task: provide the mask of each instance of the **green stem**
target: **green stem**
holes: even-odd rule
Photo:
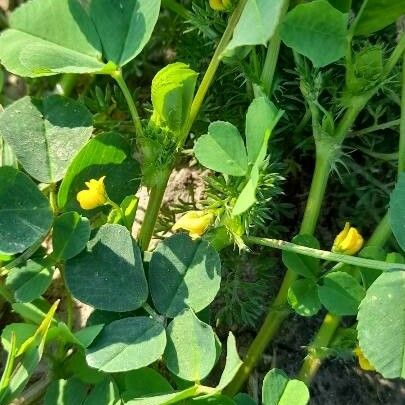
[[[341,322],[341,317],[330,313],[328,313],[325,317],[323,322],[313,341],[308,349],[308,354],[305,358],[297,377],[308,385],[310,385],[319,369],[325,356],[325,348],[328,348]],[[366,246],[370,246],[383,247],[391,235],[391,230],[387,213],[380,222],[366,244]],[[333,267],[332,271],[338,271],[341,267],[341,263]]]
[[[221,60],[221,55],[226,48],[233,35],[233,32],[239,20],[243,10],[248,0],[240,0],[237,6],[229,19],[227,26],[213,56],[192,103],[190,114],[184,128],[183,135],[180,142],[180,146],[183,145],[200,110],[203,102],[208,90],[212,83]]]
[[[160,209],[166,189],[167,184],[170,176],[171,171],[169,170],[162,175],[162,181],[158,185],[154,186],[150,189],[149,199],[145,214],[144,220],[141,227],[138,237],[138,243],[142,251],[147,251],[151,240]]]
[[[319,369],[321,365],[324,355],[316,349],[325,348],[329,346],[340,324],[341,318],[335,315],[329,313],[326,316],[308,351],[308,353],[298,374],[298,378],[303,381],[308,385],[310,385]],[[400,136],[398,152],[398,176],[405,168],[405,80],[405,53],[403,57],[402,76],[401,107],[400,128]],[[391,234],[391,229],[388,212],[383,218],[367,242],[366,246],[384,247]]]
[[[279,52],[280,48],[281,40],[279,33],[279,29],[277,28],[274,34],[269,43],[265,60],[261,76],[261,81],[266,95],[270,96],[273,87],[274,77],[275,72],[278,60]],[[286,13],[288,9],[289,5],[289,0],[284,0],[283,6],[280,14],[279,21],[281,21]]]
[[[184,126],[182,135],[179,142],[179,150],[183,147],[192,126],[201,108],[204,99],[209,88],[212,83],[221,60],[221,55],[230,41],[235,27],[246,4],[247,0],[240,0],[229,20],[227,26],[215,52],[207,69],[195,96],[192,104],[190,114]],[[142,250],[145,251],[148,249],[153,233],[167,185],[171,172],[171,168],[161,175],[162,176],[158,185],[151,188],[148,204],[145,214],[145,219],[142,224],[138,238],[138,242]]]
[[[308,350],[308,354],[305,358],[302,366],[297,376],[297,378],[309,385],[318,371],[326,352],[324,349],[327,348],[335,333],[340,324],[341,318],[336,315],[328,313],[325,317],[321,326],[314,340]]]
[[[398,177],[405,169],[405,55],[404,53],[402,64],[402,74],[401,81],[402,79],[401,102],[401,107],[400,128],[399,152],[398,157]]]
[[[190,19],[191,16],[192,18],[192,13],[182,5],[177,2],[178,1],[172,0],[162,0],[162,6],[163,6],[179,15],[181,17],[186,20]]]
[[[323,203],[323,197],[325,193],[330,172],[333,155],[335,151],[333,147],[326,147],[320,140],[317,144],[315,168],[304,214],[303,220],[301,224],[300,231],[301,234],[313,234],[315,230],[319,217],[322,203]]]
[[[135,128],[137,136],[143,136],[143,130],[141,121],[135,104],[133,98],[127,85],[122,75],[122,70],[118,70],[110,75],[114,78],[121,89],[126,100],[131,114],[132,119],[134,123]]]
[[[77,83],[79,76],[80,75],[72,74],[63,74],[60,81],[56,84],[56,89],[58,93],[67,97],[69,97],[74,89]]]
[[[394,264],[376,260],[366,259],[360,257],[347,255],[323,250],[315,249],[281,240],[250,236],[244,239],[248,243],[270,247],[311,257],[318,258],[323,260],[346,264],[366,268],[370,268],[382,271],[390,271],[394,269],[397,270],[401,270],[405,271],[405,264]]]

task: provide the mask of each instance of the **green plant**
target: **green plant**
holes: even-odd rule
[[[261,398],[263,405],[284,404],[301,405],[309,402],[309,385],[323,359],[344,349],[354,352],[387,378],[404,377],[401,354],[405,345],[402,320],[394,316],[396,310],[404,307],[404,219],[405,73],[402,78],[401,112],[391,120],[400,124],[397,185],[391,196],[390,208],[363,249],[363,239],[358,230],[347,225],[330,249],[321,249],[325,241],[314,236],[331,173],[345,158],[344,142],[365,111],[378,120],[384,113],[373,107],[372,98],[394,86],[405,47],[405,36],[390,50],[377,35],[405,12],[403,1],[371,0],[336,5],[334,1],[315,0],[297,5],[281,0],[246,0],[209,3],[219,14],[200,1],[191,8],[173,0],[162,1],[163,5],[194,28],[196,41],[214,41],[225,28],[204,74],[199,77],[194,65],[174,60],[164,65],[148,84],[148,102],[146,108],[135,95],[123,71],[136,71],[145,65],[134,61],[150,40],[160,12],[161,0],[121,0],[118,5],[110,0],[31,0],[11,13],[8,28],[0,35],[0,61],[9,72],[33,80],[38,90],[9,104],[0,114],[0,294],[22,321],[7,325],[0,336],[8,358],[0,382],[0,404],[7,404],[20,396],[43,356],[49,361],[49,375],[31,402],[39,396],[44,404],[160,404],[185,403],[243,404],[257,402],[243,392],[244,384],[279,327],[292,311],[304,317],[317,315],[322,308],[329,311],[306,356],[297,381],[275,367],[264,376]],[[288,149],[279,143],[294,127],[293,142],[309,129],[315,142],[315,169],[299,232],[291,241],[270,237],[287,228],[278,199],[282,197],[283,174],[292,168],[278,160]],[[244,280],[241,256],[257,246],[281,250],[286,275],[262,325],[242,361],[233,332],[222,333],[227,324],[254,326],[266,302],[270,277],[257,275],[257,286]],[[205,196],[199,201],[169,206],[168,216],[160,211],[171,173],[188,153],[205,170]],[[206,106],[216,106],[214,123],[203,106],[211,86],[215,95],[222,91],[214,81],[219,69],[244,77],[247,90],[233,111],[239,115],[226,121],[215,99],[208,100]],[[283,74],[276,69],[286,57],[296,79],[292,82],[302,95],[283,101]],[[65,315],[55,312],[59,302],[49,303],[46,294],[55,276],[60,275]],[[138,235],[133,236],[132,229],[140,211],[138,191],[142,184],[150,194]],[[84,328],[75,325],[74,299],[94,308]],[[65,95],[46,94],[40,80],[60,74],[58,87]],[[357,335],[338,329],[342,316],[358,316]],[[397,243],[395,253],[383,250],[392,230]],[[154,233],[161,228],[174,233],[151,245]],[[231,82],[225,94],[242,93]],[[304,114],[295,112],[294,103],[306,106]],[[229,268],[223,278],[220,254]],[[83,76],[89,82],[83,90],[77,83]],[[209,310],[220,290],[216,312]],[[226,350],[222,349],[221,335],[227,335]],[[197,135],[191,151],[189,135]],[[348,18],[351,9],[356,14],[352,22]],[[92,85],[87,75],[98,76]],[[277,221],[274,232],[265,230]],[[333,73],[343,80],[333,82]],[[199,49],[189,53],[195,59]],[[76,91],[78,99],[67,97]]]

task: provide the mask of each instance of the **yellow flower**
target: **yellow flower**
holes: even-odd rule
[[[364,242],[363,238],[359,232],[356,228],[350,226],[350,223],[346,222],[344,229],[336,236],[332,249],[332,252],[345,254],[349,255],[353,255],[357,253],[362,247]]]
[[[174,225],[172,229],[174,231],[181,229],[188,231],[190,236],[194,239],[200,237],[205,232],[215,219],[214,213],[209,211],[189,211],[184,214]]]
[[[209,0],[210,7],[215,10],[218,11],[222,11],[229,10],[232,6],[232,0]]]
[[[99,207],[104,205],[108,200],[104,183],[105,175],[98,180],[92,179],[85,183],[89,190],[84,190],[80,191],[77,195],[77,199],[82,209],[89,210]]]
[[[359,365],[361,369],[368,371],[375,371],[375,369],[364,355],[360,347],[356,347],[353,352],[357,356]]]

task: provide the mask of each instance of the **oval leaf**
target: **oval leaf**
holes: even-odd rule
[[[53,220],[53,216],[51,208],[48,201],[45,197],[38,189],[36,185],[29,177],[13,168],[9,167],[0,167],[0,252],[13,254],[22,252],[46,235],[50,228]]]
[[[341,316],[357,315],[359,304],[366,294],[364,289],[355,278],[347,273],[341,272],[333,272],[326,275],[323,279],[323,285],[318,288],[319,299],[326,309],[334,314]]]
[[[307,387],[304,382],[297,380],[290,380],[282,370],[274,369],[267,373],[264,379],[262,389],[262,395],[263,405],[288,405],[292,404],[297,405],[306,405],[309,400],[309,392]]]
[[[246,151],[242,138],[237,128],[231,124],[226,122],[218,121],[211,124],[208,129],[208,133],[200,137],[197,141],[194,148],[194,152],[199,162],[204,166],[214,171],[234,176],[244,176],[247,172],[248,165]]]
[[[318,296],[318,288],[313,280],[305,279],[298,279],[292,284],[288,291],[288,301],[291,306],[295,312],[302,316],[313,316],[320,310],[322,306]]]
[[[38,181],[46,183],[55,183],[62,179],[71,161],[76,154],[88,140],[92,133],[92,117],[89,111],[80,103],[58,95],[54,95],[41,100],[29,97],[25,97],[10,105],[0,116],[0,132],[8,144],[13,150],[18,160],[27,172]]]
[[[130,311],[139,308],[147,300],[148,290],[139,248],[134,242],[129,232],[125,227],[115,224],[108,224],[101,227],[95,237],[89,242],[87,251],[67,262],[65,272],[67,285],[75,298],[96,308],[109,311],[122,312]]]
[[[332,6],[325,0],[315,0],[308,3],[300,4],[292,9],[287,15],[280,28],[280,35],[285,44],[301,54],[309,58],[315,67],[322,67],[334,62],[344,56],[346,48],[347,23],[348,15],[341,12]]]
[[[292,252],[282,251],[282,259],[285,266],[292,271],[304,277],[311,279],[316,279],[319,272],[319,259],[314,258],[305,256]],[[299,245],[308,247],[316,249],[319,249],[320,245],[316,238],[311,235],[301,234],[303,235],[298,235],[293,238],[292,242]]]
[[[68,260],[79,254],[85,247],[90,237],[90,223],[87,218],[81,217],[77,212],[68,212],[57,217],[54,223],[52,236],[53,254],[58,260]]]
[[[221,267],[219,255],[207,242],[201,239],[193,240],[186,234],[180,233],[166,239],[158,245],[151,258],[149,269],[149,279],[151,295],[156,308],[160,313],[170,317],[174,317],[189,307],[198,312],[208,306],[214,299],[219,289],[221,279],[220,275]]]
[[[211,327],[198,319],[192,310],[186,310],[169,324],[167,331],[168,341],[164,356],[165,363],[169,370],[177,376],[188,381],[200,381],[208,375],[214,366],[217,358],[216,349],[215,335]]]
[[[165,331],[161,323],[153,319],[145,317],[137,317],[135,318],[127,318],[113,322],[106,326],[91,345],[86,351],[86,359],[88,364],[92,367],[109,373],[118,372],[123,372],[144,367],[154,362],[162,356],[166,345],[166,338]]]
[[[376,369],[379,372],[386,378],[405,378],[405,318],[403,315],[405,312],[405,273],[401,271],[385,272],[376,280],[368,290],[366,295],[359,308],[357,329],[359,342],[361,349],[365,356]]]
[[[35,77],[51,75],[58,73],[89,73],[100,72],[107,66],[102,62],[101,45],[94,25],[85,11],[77,0],[35,0],[23,4],[12,13],[9,20],[10,29],[5,30],[0,37],[0,59],[2,64],[11,72],[24,77]]]
[[[106,175],[105,183],[107,192],[110,198],[119,205],[127,196],[135,193],[139,187],[141,175],[139,164],[131,157],[131,150],[129,142],[118,133],[104,133],[89,141],[84,147],[76,156],[69,167],[60,187],[58,195],[58,204],[60,208],[81,211],[79,204],[77,203],[76,196],[78,192],[85,188],[85,182],[91,179],[98,179]]]
[[[39,261],[32,260],[28,260],[23,267],[17,267],[11,270],[6,279],[6,286],[10,288],[14,293],[15,299],[20,302],[30,302],[40,297],[48,288],[52,282],[53,270],[50,265]]]

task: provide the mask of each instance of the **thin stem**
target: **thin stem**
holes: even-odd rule
[[[333,148],[327,148],[320,144],[322,143],[317,143],[317,147],[315,168],[304,214],[300,229],[300,234],[313,234],[320,215],[321,206],[323,202],[323,197],[325,193],[331,167],[332,157],[334,152]]]
[[[328,313],[325,317],[321,326],[314,340],[308,349],[308,354],[305,358],[301,368],[297,376],[298,379],[302,380],[305,384],[310,385],[314,377],[319,369],[326,354],[326,350],[336,331],[340,324],[341,318],[336,315]]]
[[[269,43],[265,60],[261,76],[261,81],[266,95],[270,96],[272,88],[273,88],[274,76],[277,64],[281,41],[279,33],[279,29],[277,28],[274,34]],[[289,0],[284,0],[284,1],[280,15],[279,20],[280,22],[288,10],[289,4]]]
[[[142,251],[147,251],[151,240],[160,209],[166,189],[167,184],[170,176],[170,169],[162,176],[162,182],[155,186],[151,187],[147,208],[145,212],[145,218],[142,224],[138,237],[138,243]]]
[[[401,107],[400,128],[399,154],[398,157],[398,177],[405,169],[405,52],[404,54],[402,64],[402,76],[401,81],[402,79],[401,102]]]
[[[341,263],[366,268],[370,268],[382,271],[401,270],[405,270],[405,264],[394,264],[376,260],[366,259],[360,257],[347,255],[323,250],[315,249],[285,241],[276,239],[263,238],[251,236],[245,238],[245,241],[248,243],[270,247],[282,250],[333,262]]]
[[[174,0],[162,0],[162,6],[163,6],[170,10],[174,12],[184,19],[187,20],[192,16],[192,13],[186,8],[185,7]]]
[[[122,70],[117,70],[110,75],[114,78],[121,89],[126,100],[131,114],[131,116],[135,126],[136,134],[139,136],[143,136],[143,130],[142,125],[135,103],[128,87],[122,75]]]
[[[247,1],[248,0],[240,0],[237,6],[229,19],[227,26],[213,56],[192,103],[190,114],[183,131],[183,135],[180,142],[180,146],[183,145],[200,110],[204,99],[210,86],[212,83],[221,60],[221,55],[226,48],[233,35],[233,32],[239,20]]]
[[[183,147],[192,126],[201,108],[203,101],[212,82],[221,60],[221,55],[230,41],[235,27],[246,4],[247,0],[240,0],[229,20],[227,26],[210,63],[194,98],[191,108],[190,114],[184,126],[182,135],[179,142],[179,150]],[[138,242],[142,250],[145,251],[148,249],[153,233],[167,185],[172,170],[168,170],[162,174],[161,179],[158,185],[151,188],[148,204],[145,214],[145,219],[142,224],[138,238]]]
[[[328,347],[338,328],[341,320],[338,316],[328,313],[323,322],[308,351],[308,355],[304,360],[303,364],[298,374],[298,378],[310,385],[319,369],[322,363],[323,357],[322,353],[315,349]],[[398,152],[398,176],[405,168],[405,80],[405,53],[403,57],[402,74],[401,109],[400,126],[400,136]],[[366,246],[384,247],[391,234],[391,229],[388,212],[380,222],[366,244]]]
[[[60,81],[57,83],[56,88],[57,93],[63,95],[67,97],[70,96],[76,85],[79,77],[79,75],[73,74],[63,74]]]
[[[400,119],[396,119],[398,120],[394,120],[381,124],[377,124],[360,130],[354,131],[350,133],[350,136],[360,136],[364,135],[381,130],[398,127],[400,124]]]
[[[319,369],[325,356],[325,351],[322,349],[329,347],[330,344],[340,324],[341,320],[339,316],[329,313],[325,317],[323,322],[308,350],[308,354],[305,358],[297,377],[308,385],[310,385]],[[391,230],[387,213],[380,222],[366,244],[366,246],[370,246],[383,247],[391,234]],[[339,271],[342,266],[340,263],[335,265],[331,271]]]

